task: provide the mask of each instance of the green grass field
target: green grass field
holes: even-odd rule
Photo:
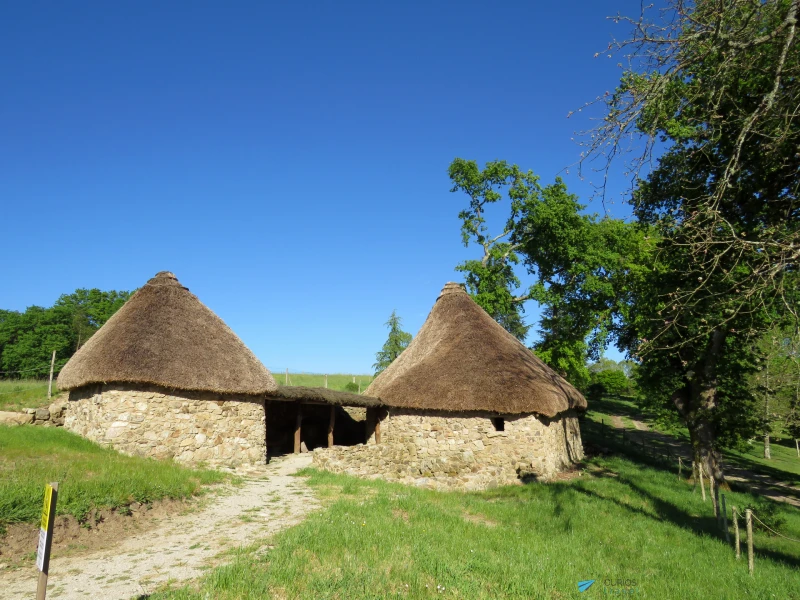
[[[361,384],[362,393],[375,377],[373,375],[331,374],[327,375],[329,389],[343,391],[348,382],[353,382],[354,378],[356,384]],[[325,387],[325,374],[295,373],[289,372],[289,385],[300,386],[321,387]],[[285,372],[273,372],[272,374],[280,385],[286,385],[286,376]]]
[[[272,548],[259,556],[256,544],[234,556],[231,564],[215,569],[195,584],[151,595],[151,600],[178,600],[268,598],[587,598],[612,595],[673,599],[800,598],[800,544],[756,533],[756,577],[749,577],[746,561],[738,561],[716,528],[710,505],[673,473],[617,457],[591,460],[582,476],[567,482],[506,487],[478,493],[436,492],[310,470],[310,483],[327,507],[268,541]],[[784,533],[800,538],[800,511],[780,506]],[[748,494],[729,493],[728,503],[743,506],[759,501]],[[582,595],[577,591],[577,581],[596,578],[595,588]],[[611,580],[635,582],[633,593],[630,587],[602,584]]]
[[[218,483],[229,479],[228,475],[216,471],[188,469],[171,462],[126,456],[100,446],[60,428],[49,428],[34,426],[0,427],[0,526],[17,522],[34,522],[39,518],[44,487],[47,482],[59,481],[58,514],[70,514],[83,521],[92,509],[119,508],[134,502],[146,503],[165,498],[179,499],[202,493],[204,485]]]
[[[47,390],[48,384],[47,380],[25,379],[21,380],[0,380],[0,411],[19,411],[25,408],[36,408],[48,405]],[[362,393],[373,379],[373,375],[335,374],[328,374],[328,388],[344,392],[346,384],[355,378],[355,383],[361,385]],[[325,387],[325,374],[289,373],[289,385],[319,387]],[[272,374],[280,385],[285,385],[286,379],[286,372],[277,372]],[[59,392],[54,381],[53,388],[53,398]]]
[[[37,408],[43,406],[47,406],[50,402],[47,397],[48,380],[26,379],[20,380],[0,380],[0,411],[18,411],[24,408]],[[53,395],[54,398],[58,391],[55,382],[53,384]]]
[[[800,485],[800,459],[797,455],[793,440],[785,439],[773,439],[771,446],[771,459],[764,459],[763,454],[763,444],[761,439],[757,439],[740,449],[726,449],[723,453],[726,462],[739,467],[764,473],[778,480],[794,485]],[[688,443],[689,438],[687,430],[681,427],[666,429],[658,427],[647,413],[642,413],[633,401],[619,398],[604,398],[603,400],[592,402],[586,416],[589,421],[597,423],[604,421],[609,426],[611,422],[610,415],[620,415],[626,428],[630,430],[634,429],[631,418],[640,420],[657,430],[670,435]]]

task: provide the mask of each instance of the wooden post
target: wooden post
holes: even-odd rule
[[[682,461],[682,457],[680,456],[678,456],[679,468],[678,476],[680,480],[682,473],[682,466],[683,468]]]
[[[265,397],[264,402],[264,462],[269,463],[269,411],[266,409],[269,405],[269,401]]]
[[[289,370],[290,369],[286,368],[285,377],[285,385],[288,385],[289,383]]]
[[[704,482],[703,477],[703,468],[702,463],[698,463],[697,468],[699,475],[699,482],[702,494],[703,503],[706,501],[706,495]]]
[[[728,527],[727,514],[725,495],[721,493],[721,512],[723,520],[723,526],[725,535],[726,543],[730,543],[730,536]]]
[[[300,453],[301,447],[301,437],[302,415],[302,404],[299,402],[297,402],[296,425],[294,435],[294,454]]]
[[[713,474],[709,474],[709,493],[711,497],[713,512],[718,521],[719,526],[719,512],[718,508],[719,502],[719,489],[714,478]]]
[[[329,422],[328,427],[328,437],[327,444],[330,449],[334,444],[334,432],[336,413],[336,407],[333,405],[331,405],[330,410]]]
[[[381,441],[381,418],[380,409],[375,410],[375,430],[374,428],[375,436],[375,443],[380,445]]]
[[[49,381],[48,392],[48,399],[50,399],[52,394],[52,384],[53,380],[54,364],[56,353],[55,349],[52,354],[50,369]]]
[[[354,375],[352,378],[352,382],[354,383],[356,382],[356,378]]]
[[[37,586],[36,600],[45,600],[49,569],[50,552],[55,518],[58,488],[58,482],[53,482],[49,484],[52,488],[53,494],[51,501],[49,504],[47,530],[45,546],[42,550],[42,554],[44,557],[43,563],[39,575]],[[43,542],[40,535],[40,545]]]
[[[795,440],[797,455],[800,459],[800,446],[798,443],[798,439],[795,439]]]
[[[376,421],[375,409],[372,407],[367,407],[366,411],[365,428],[365,439],[364,443],[368,444],[371,436],[375,429],[375,419]]]
[[[736,507],[732,507],[732,516],[734,527],[734,539],[736,559],[739,560],[741,559],[740,536],[738,521],[738,513]]]
[[[754,560],[753,537],[752,512],[751,509],[746,509],[745,513],[747,537],[748,559],[748,567],[750,575],[752,576],[754,572]]]
[[[325,377],[324,382],[324,386],[327,390],[328,386],[328,378],[327,374],[323,377]]]

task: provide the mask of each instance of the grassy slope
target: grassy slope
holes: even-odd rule
[[[0,380],[0,411],[18,411],[24,408],[35,408],[49,405],[51,401],[47,399],[48,380],[26,379],[21,380]],[[54,398],[58,391],[54,381],[53,389]]]
[[[22,380],[0,380],[0,411],[19,411],[25,408],[36,408],[49,405],[51,401],[47,397],[48,380],[26,379]],[[374,378],[373,375],[343,374],[328,374],[328,388],[343,391],[347,382],[352,382],[354,377],[356,383],[361,383],[361,391],[365,390]],[[290,385],[320,387],[325,387],[325,374],[289,373]],[[280,385],[285,385],[285,373],[276,371],[273,375]],[[58,392],[57,387],[54,381],[53,388],[53,398]]]
[[[599,579],[594,595],[601,595],[603,579],[632,579],[638,583],[637,596],[649,598],[800,598],[800,544],[756,534],[757,566],[755,577],[748,576],[746,562],[736,561],[732,550],[717,534],[710,506],[672,473],[620,458],[594,459],[583,476],[568,482],[507,487],[479,493],[442,493],[312,471],[309,481],[329,506],[270,541],[275,546],[260,558],[252,549],[240,552],[230,565],[218,568],[194,585],[152,595],[151,600],[195,600],[203,598],[426,598],[435,596],[466,598],[566,598],[591,597],[577,593],[578,580]],[[800,538],[800,512],[782,507],[786,533]],[[742,506],[756,500],[748,495],[731,493],[728,501]]]
[[[363,392],[369,384],[375,378],[371,375],[341,374],[327,374],[328,382],[328,388],[336,390],[343,391],[347,382],[352,382],[354,377],[356,383],[361,383],[361,391]],[[300,386],[325,387],[325,374],[293,373],[289,372],[289,377],[290,385]],[[285,385],[285,373],[273,372],[273,376],[280,385]]]
[[[778,480],[787,482],[793,485],[800,485],[800,461],[793,443],[789,440],[775,441],[771,444],[771,450],[772,458],[768,460],[763,457],[763,445],[759,439],[749,444],[742,450],[727,450],[723,452],[725,460],[740,467],[765,473]],[[651,427],[654,426],[647,414],[642,414],[634,402],[622,399],[605,398],[601,401],[592,402],[586,418],[595,422],[599,422],[604,418],[606,426],[610,424],[610,415],[621,415],[627,428],[634,429],[629,419],[633,418],[648,423]],[[688,442],[688,432],[683,428],[666,431],[662,431]]]
[[[116,508],[129,505],[133,500],[143,503],[165,498],[183,498],[199,493],[202,485],[227,480],[225,474],[210,470],[192,470],[172,463],[122,455],[112,450],[103,448],[63,429],[28,426],[8,427],[0,426],[0,525],[17,522],[35,522],[40,514],[44,486],[47,482],[58,481],[60,485],[57,507],[58,514],[70,514],[82,520],[92,508]]]

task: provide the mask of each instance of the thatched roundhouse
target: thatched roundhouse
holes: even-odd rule
[[[583,458],[577,414],[587,408],[583,396],[497,323],[473,301],[459,284],[447,283],[424,324],[407,349],[368,387],[365,393],[379,398],[383,408],[370,440],[374,445],[350,449],[327,449],[314,452],[317,464],[327,469],[437,487],[465,487],[474,489],[532,478],[546,479]]]
[[[228,326],[169,272],[160,272],[130,298],[126,304],[101,327],[64,367],[58,378],[58,386],[71,392],[65,427],[95,441],[110,445],[126,453],[229,466],[264,463],[266,459],[265,395],[276,391],[277,384],[269,372]]]

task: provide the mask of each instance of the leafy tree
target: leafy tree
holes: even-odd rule
[[[640,19],[619,19],[633,26],[632,38],[614,45],[631,59],[615,92],[604,96],[605,118],[588,139],[587,157],[603,160],[605,169],[637,138],[641,152],[626,167],[634,180],[633,206],[638,222],[655,230],[659,243],[649,274],[637,281],[632,294],[636,311],[630,313],[621,337],[631,356],[642,361],[641,380],[651,396],[672,404],[688,428],[696,456],[719,483],[724,479],[720,449],[758,430],[755,398],[747,383],[757,366],[752,344],[771,324],[777,305],[797,306],[788,299],[796,289],[795,274],[800,251],[800,205],[797,200],[800,134],[797,107],[800,97],[800,54],[797,41],[798,0],[733,0],[726,2],[672,0],[652,18],[647,7]],[[661,154],[651,171],[655,149]]]
[[[464,191],[470,199],[470,208],[461,212],[463,241],[467,244],[474,239],[483,249],[483,259],[463,262],[457,269],[467,273],[468,288],[478,304],[521,340],[529,327],[522,325],[523,302],[534,299],[544,307],[539,332],[542,340],[534,346],[535,353],[579,388],[588,384],[587,358],[596,358],[616,331],[615,317],[630,295],[623,278],[611,276],[622,273],[633,276],[638,272],[637,258],[650,247],[646,231],[619,220],[583,214],[584,207],[559,178],[552,185],[542,186],[536,176],[504,161],[489,162],[482,171],[475,162],[458,158],[450,165],[450,175],[455,184],[451,191]],[[500,201],[507,197],[510,210],[502,233],[490,237],[484,215],[486,206]],[[513,269],[521,263],[535,281],[528,289],[517,292],[520,282]]]
[[[62,295],[51,308],[32,306],[23,312],[0,310],[0,377],[35,377],[47,375],[52,351],[56,351],[57,366],[63,365],[81,345],[119,309],[130,296],[130,292],[77,289],[73,294]]]
[[[376,376],[385,370],[408,346],[412,339],[412,335],[401,330],[401,321],[400,317],[396,315],[396,311],[393,311],[389,319],[385,324],[389,329],[389,335],[381,350],[376,355],[376,362],[373,366]]]
[[[530,172],[523,172],[515,165],[510,165],[504,161],[489,162],[482,171],[475,162],[457,158],[449,166],[449,175],[453,185],[451,192],[462,191],[469,197],[469,207],[460,212],[462,241],[467,248],[472,241],[482,247],[482,257],[478,260],[469,260],[457,266],[456,270],[465,273],[467,291],[481,307],[508,331],[523,342],[531,326],[524,324],[523,316],[524,310],[523,303],[531,297],[529,293],[516,293],[521,284],[513,269],[520,261],[516,251],[521,245],[508,240],[519,226],[521,210],[525,201],[539,190],[538,178]],[[485,215],[488,206],[504,199],[503,190],[510,201],[510,213],[502,231],[497,235],[490,234]]]
[[[627,393],[630,388],[630,383],[628,379],[621,370],[605,370],[592,373],[591,378],[590,388],[593,388],[602,395],[619,395]]]

